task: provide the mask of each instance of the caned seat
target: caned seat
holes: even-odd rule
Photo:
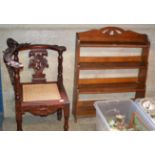
[[[57,117],[60,121],[62,117],[62,109],[64,113],[64,130],[68,130],[69,108],[69,102],[66,91],[63,84],[63,58],[62,54],[67,49],[63,46],[53,45],[45,45],[37,44],[33,45],[27,43],[21,44],[10,38],[7,41],[8,48],[4,51],[4,61],[8,70],[13,87],[14,85],[15,98],[16,120],[17,126],[17,130],[22,130],[22,115],[28,112],[34,115],[41,116],[41,117],[50,115],[51,114],[57,112]],[[19,62],[19,58],[18,56],[19,52],[27,51],[30,50],[29,55],[30,58],[29,63],[29,68],[34,68],[34,73],[32,76],[32,83],[20,83],[20,71],[24,69],[24,66]],[[47,81],[46,76],[43,72],[45,68],[49,68],[46,57],[48,56],[48,52],[57,52],[58,56],[58,61],[57,72],[55,72],[57,75],[57,81]]]
[[[49,101],[56,100],[60,101],[62,100],[60,94],[58,87],[56,83],[51,83],[53,84],[24,84],[22,85],[23,95],[23,102],[27,102],[40,101]]]

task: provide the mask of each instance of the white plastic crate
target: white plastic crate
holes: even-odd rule
[[[94,107],[95,105],[96,111],[96,130],[99,131],[108,131],[112,130],[108,122],[109,119],[117,115],[117,114],[121,114],[125,116],[125,123],[128,124],[129,124],[133,115],[133,114],[137,114],[141,121],[141,122],[145,127],[146,128],[142,130],[149,130],[147,131],[155,130],[155,124],[151,122],[147,115],[146,114],[136,103],[131,100],[119,100],[115,101],[99,101],[95,102]]]

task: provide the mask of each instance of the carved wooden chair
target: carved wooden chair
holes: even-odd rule
[[[28,112],[34,115],[42,116],[46,116],[53,113],[57,112],[58,121],[62,119],[62,109],[64,112],[64,130],[68,130],[69,108],[69,103],[67,95],[65,89],[63,85],[63,67],[62,65],[63,61],[63,57],[62,55],[66,48],[62,46],[52,45],[40,45],[38,44],[34,45],[26,43],[25,44],[21,44],[10,38],[7,41],[8,48],[4,52],[4,61],[8,70],[14,89],[15,95],[15,103],[16,115],[17,131],[22,130],[22,115],[27,112]],[[29,55],[30,59],[29,68],[34,68],[34,73],[32,76],[32,83],[20,83],[20,72],[24,66],[19,62],[18,53],[26,50],[30,50]],[[51,82],[47,82],[46,79],[45,74],[43,74],[44,67],[49,67],[47,61],[46,57],[50,51],[54,51],[58,53],[58,70],[57,81]]]

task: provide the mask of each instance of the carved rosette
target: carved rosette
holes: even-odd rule
[[[43,74],[43,71],[44,69],[49,67],[48,64],[47,59],[44,57],[48,55],[47,50],[41,49],[42,50],[38,49],[40,50],[36,49],[38,50],[31,50],[29,54],[29,56],[31,59],[30,58],[29,68],[33,68],[35,73],[33,74],[32,81],[36,83],[41,82],[46,82],[45,74]]]

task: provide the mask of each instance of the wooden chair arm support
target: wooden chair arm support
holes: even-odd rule
[[[65,89],[63,85],[62,83],[62,85],[58,85],[58,87],[60,91],[61,96],[64,100],[64,103],[69,104],[69,100]]]

